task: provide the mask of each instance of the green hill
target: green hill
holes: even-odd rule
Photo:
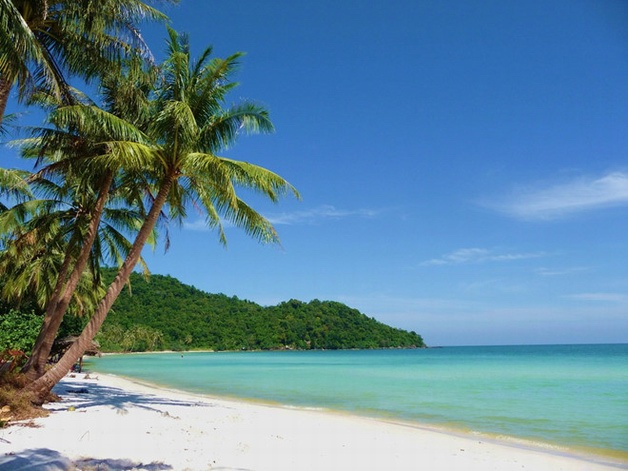
[[[148,282],[139,274],[133,274],[131,280],[131,296],[126,288],[114,305],[97,339],[105,351],[181,350],[198,349],[226,350],[309,349],[323,349],[425,347],[420,335],[385,325],[341,303],[315,300],[308,303],[292,300],[274,306],[264,307],[252,302],[220,294],[209,294],[185,284],[170,276],[152,275]]]

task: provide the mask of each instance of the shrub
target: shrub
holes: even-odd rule
[[[6,313],[0,313],[0,351],[12,349],[30,352],[32,349],[42,324],[42,317],[33,313],[25,313],[18,311],[12,309]]]

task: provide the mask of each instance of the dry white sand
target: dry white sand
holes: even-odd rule
[[[211,398],[149,387],[113,376],[103,375],[90,379],[78,375],[61,382],[55,390],[64,398],[61,402],[48,405],[53,412],[49,417],[35,420],[37,427],[14,426],[0,430],[0,470],[55,470],[59,469],[102,470],[253,470],[261,471],[354,470],[496,470],[501,471],[586,470],[628,469],[628,463],[602,463],[579,457],[561,455],[552,450],[529,449],[472,436],[461,436],[378,420],[322,411],[284,408],[253,403]]]

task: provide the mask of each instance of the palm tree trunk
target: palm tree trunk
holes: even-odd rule
[[[45,338],[50,330],[52,330],[52,320],[54,315],[54,311],[61,297],[63,288],[67,279],[68,274],[72,260],[71,251],[67,250],[60,270],[57,276],[57,281],[52,294],[46,305],[45,316],[37,338],[29,359],[23,367],[21,371],[25,376],[28,381],[34,381],[39,375],[36,366],[40,364],[41,360],[40,356]],[[75,231],[69,242],[69,247],[73,247],[77,243],[78,235],[78,231]]]
[[[12,82],[8,80],[1,76],[0,77],[0,124],[1,126],[5,112],[12,84]]]
[[[101,218],[113,179],[114,173],[109,171],[103,180],[84,242],[73,269],[68,279],[67,275],[71,259],[69,252],[73,248],[69,246],[55,289],[46,307],[46,312],[44,320],[30,358],[22,370],[28,381],[33,381],[42,376],[59,328],[84,270],[87,264],[92,247],[97,235]]]
[[[34,403],[42,404],[51,390],[68,372],[81,357],[106,319],[108,313],[121,291],[128,281],[132,272],[140,257],[142,249],[155,226],[176,176],[172,172],[166,179],[162,185],[125,261],[108,289],[106,294],[99,304],[94,314],[78,338],[66,352],[58,362],[41,377],[26,386],[25,391],[34,393]]]

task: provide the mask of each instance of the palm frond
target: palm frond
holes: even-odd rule
[[[221,164],[227,168],[230,176],[235,185],[244,187],[266,195],[271,201],[276,202],[280,197],[290,193],[299,200],[300,195],[296,188],[282,177],[271,171],[265,168],[246,162],[220,157]]]
[[[200,138],[203,145],[207,150],[216,153],[228,148],[233,144],[238,136],[241,132],[250,133],[270,133],[274,131],[274,127],[266,110],[255,104],[248,102],[244,102],[233,107],[215,116],[213,120],[207,123],[202,129]]]
[[[21,170],[0,168],[0,194],[16,200],[17,201],[33,198],[34,196],[27,180],[31,173],[26,171]]]
[[[237,227],[243,230],[246,234],[263,243],[279,243],[279,237],[276,231],[270,222],[243,201],[239,199],[235,209],[228,205],[221,206],[223,217]]]

